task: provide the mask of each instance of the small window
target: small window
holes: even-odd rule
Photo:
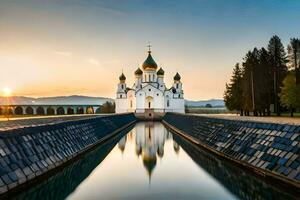
[[[131,109],[133,107],[133,103],[131,99],[130,104]]]
[[[142,96],[141,92],[140,95],[141,96]]]
[[[150,81],[151,78],[150,73],[149,75],[149,83],[151,80]]]
[[[149,93],[151,90],[152,89],[149,89]]]
[[[178,96],[180,99],[180,94]]]
[[[169,107],[170,103],[168,99],[167,102],[167,107]]]
[[[159,96],[158,92],[157,95],[158,96]]]
[[[146,74],[145,77],[144,75],[145,79],[144,81],[147,82],[146,78]]]
[[[121,93],[120,98],[122,98],[122,94]]]
[[[178,82],[176,85],[176,89],[178,89]]]
[[[124,85],[122,83],[121,88],[124,89]]]

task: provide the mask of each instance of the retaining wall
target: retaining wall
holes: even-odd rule
[[[133,123],[136,119],[133,114],[124,114],[120,115],[116,115],[64,122],[53,124],[34,127],[29,127],[0,132],[0,194],[2,194],[18,186],[18,185],[26,183],[44,174],[50,170],[65,163],[75,157],[102,141],[106,140],[114,135],[119,131]]]
[[[167,113],[163,119],[164,123],[177,132],[189,139],[193,142],[215,153],[252,169],[256,172],[266,176],[270,176],[276,179],[292,184],[293,186],[300,187],[300,126],[284,124],[263,123],[246,121],[230,120],[190,115]]]

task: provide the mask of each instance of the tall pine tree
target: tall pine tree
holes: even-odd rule
[[[290,44],[288,46],[288,59],[290,67],[294,69],[295,71],[296,85],[300,85],[300,40],[297,38],[291,38],[290,40]]]
[[[224,95],[224,100],[226,107],[230,110],[235,110],[240,111],[240,115],[243,115],[243,108],[242,110],[243,103],[243,99],[241,95],[242,93],[242,73],[241,68],[240,68],[238,63],[237,63],[234,68],[232,75],[232,77],[229,84],[226,84],[226,89]]]
[[[283,80],[287,73],[287,69],[286,62],[287,62],[286,58],[286,54],[283,46],[279,37],[275,35],[270,40],[268,46],[268,50],[270,58],[270,63],[272,67],[272,74],[273,72],[272,79],[273,85],[272,102],[274,105],[274,111],[278,114],[276,115],[280,115],[280,110],[279,98],[278,94],[280,93],[280,88],[282,85]]]
[[[256,92],[257,108],[260,115],[266,115],[266,111],[268,115],[270,115],[271,93],[272,95],[272,68],[271,68],[269,55],[266,49],[262,47],[259,51],[259,62],[255,75]]]

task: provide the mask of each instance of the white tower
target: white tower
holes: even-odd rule
[[[127,101],[126,84],[126,78],[124,74],[122,73],[119,78],[119,81],[117,90],[116,107],[116,113],[122,113],[127,112]]]
[[[135,72],[135,90],[138,90],[142,88],[142,82],[143,72],[139,67]]]
[[[177,72],[175,76],[174,75],[174,79],[173,88],[174,88],[176,92],[175,94],[178,94],[174,97],[180,98],[183,98],[183,93],[182,86],[181,77],[178,72]]]
[[[164,77],[164,71],[161,67],[157,72],[157,81],[159,85],[160,86],[158,86],[160,90],[165,90]]]

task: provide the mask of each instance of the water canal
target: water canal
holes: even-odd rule
[[[83,157],[42,182],[13,197],[15,199],[71,199],[84,200],[95,199],[223,199],[292,199],[293,197],[259,178],[215,156],[192,145],[188,142],[177,135],[170,132],[160,122],[140,122],[109,141],[83,156]]]

